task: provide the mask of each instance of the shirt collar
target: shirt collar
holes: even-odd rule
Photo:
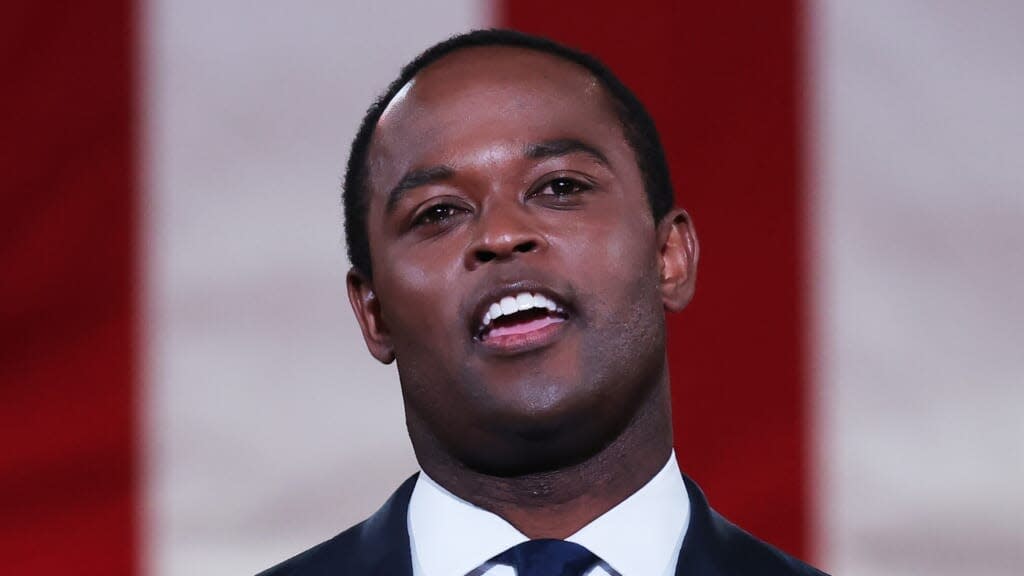
[[[586,547],[624,576],[672,575],[689,521],[690,509],[688,495],[673,452],[664,466],[650,481],[629,497],[567,539]],[[435,576],[467,573],[501,552],[529,539],[501,517],[473,505],[450,493],[421,471],[409,502],[408,520],[414,576]]]
[[[673,452],[664,466],[649,482],[628,498],[566,539],[582,545],[598,556],[623,576],[665,575],[674,573],[682,542],[689,523],[690,506],[686,487]]]
[[[424,472],[420,473],[409,502],[408,517],[413,576],[445,576],[466,574],[501,552],[529,539],[512,525],[497,515],[475,506],[451,493],[439,485]]]

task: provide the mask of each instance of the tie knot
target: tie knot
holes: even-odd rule
[[[520,544],[509,549],[495,557],[491,562],[513,566],[516,570],[517,576],[581,576],[601,560],[586,548],[578,544],[558,539],[535,539]]]

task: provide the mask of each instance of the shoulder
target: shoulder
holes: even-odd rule
[[[257,576],[315,576],[344,573],[350,573],[353,569],[352,564],[357,561],[359,554],[359,547],[365,521],[281,563],[258,574]]]
[[[824,573],[757,538],[740,528],[713,510],[710,513],[716,543],[719,548],[724,570],[728,574],[757,574],[761,576],[826,576]]]
[[[408,502],[417,478],[416,474],[403,483],[375,514],[366,520],[315,546],[257,575],[262,576],[292,576],[381,575],[398,576],[411,573],[411,564],[407,523]]]
[[[701,489],[690,479],[684,476],[691,505],[690,523],[682,547],[677,568],[677,574],[696,574],[722,576],[743,576],[754,574],[761,576],[827,576],[820,571],[753,536],[731,522],[709,506]]]

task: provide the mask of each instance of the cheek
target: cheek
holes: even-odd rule
[[[625,297],[635,298],[645,291],[657,292],[658,256],[655,233],[652,225],[641,217],[628,219],[609,217],[603,221],[582,226],[571,235],[566,235],[566,244],[570,254],[567,260],[580,263],[575,268],[580,278],[585,280],[580,287],[592,291],[603,300],[616,300],[607,304],[623,304],[617,301]]]
[[[658,283],[658,271],[654,245],[643,242],[643,236],[622,237],[610,237],[605,245],[607,257],[600,275],[589,279],[594,305],[582,349],[582,369],[587,380],[623,383],[649,380],[663,362],[665,329],[663,308]],[[631,396],[639,392],[642,387],[623,385],[615,387],[616,393]]]
[[[394,262],[388,267],[386,280],[378,283],[378,295],[380,299],[383,320],[389,331],[398,356],[407,355],[417,343],[437,342],[439,338],[452,338],[447,332],[452,326],[452,299],[445,287],[449,284],[443,274],[436,270],[428,270],[419,266],[410,266]]]
[[[594,330],[588,332],[594,338],[584,349],[589,351],[587,363],[596,366],[605,365],[604,359],[615,358],[621,360],[624,352],[629,356],[655,344],[659,334],[663,331],[663,312],[659,286],[658,249],[656,235],[651,223],[640,216],[630,221],[609,219],[603,226],[596,227],[588,245],[579,244],[573,258],[587,264],[578,269],[580,277],[579,287],[586,292],[586,299],[593,304],[586,319]]]

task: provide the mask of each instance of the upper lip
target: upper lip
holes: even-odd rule
[[[568,315],[572,310],[571,300],[565,293],[552,287],[547,283],[538,280],[528,279],[521,279],[495,283],[478,292],[477,299],[469,316],[469,329],[474,339],[480,336],[484,316],[492,303],[498,302],[502,297],[513,296],[519,293],[526,292],[543,295],[553,301]]]

